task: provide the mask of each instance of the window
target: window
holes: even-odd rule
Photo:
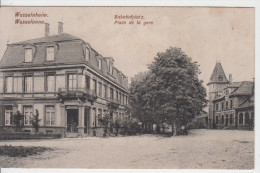
[[[110,64],[109,67],[110,74],[114,73],[113,72],[113,63],[112,62],[108,63]]]
[[[125,103],[125,97],[126,96],[122,95],[123,106]]]
[[[31,76],[24,76],[24,92],[33,92],[33,77]]]
[[[101,118],[102,118],[102,109],[98,109],[98,120]],[[98,121],[98,126],[100,126],[100,122]]]
[[[121,113],[116,112],[116,116],[114,120],[117,120],[119,118],[119,114]]]
[[[46,91],[49,92],[54,92],[55,90],[55,75],[53,74],[50,74],[46,75]]]
[[[122,100],[121,99],[121,93],[119,93],[119,102],[120,104]]]
[[[222,110],[224,110],[224,102],[222,102]]]
[[[25,48],[25,62],[31,62],[32,60],[32,49],[31,48],[27,48],[26,50]]]
[[[251,119],[254,119],[254,112],[252,112],[251,115]]]
[[[86,81],[86,89],[90,89],[90,76],[86,76],[85,79],[86,79],[85,83]]]
[[[33,114],[32,106],[24,106],[24,124],[27,125],[31,125],[32,124],[32,120]]]
[[[228,101],[226,101],[226,111],[228,108]]]
[[[118,90],[117,92],[116,90],[116,96],[117,102],[119,99]]]
[[[226,90],[226,97],[229,93],[229,90]]]
[[[68,74],[68,80],[67,83],[68,81],[67,87],[68,85],[68,89],[73,90],[77,88],[77,74]]]
[[[103,112],[103,116],[106,116],[107,112],[108,111],[104,109]]]
[[[222,124],[224,124],[224,115],[222,115],[222,119],[220,120],[222,120]]]
[[[113,89],[111,87],[110,89],[110,98],[113,99],[114,97],[113,93],[114,93]]]
[[[53,61],[54,59],[54,55],[55,51],[54,47],[47,47],[47,59],[46,57],[47,61]]]
[[[102,64],[102,62],[101,58],[98,58],[98,67],[101,71]]]
[[[249,113],[246,113],[245,116],[245,124],[249,124]]]
[[[218,121],[218,116],[216,116],[216,124],[220,123]]]
[[[233,124],[233,116],[234,115],[230,114],[230,124]]]
[[[90,56],[89,49],[87,47],[86,50],[85,57],[86,61],[90,61]]]
[[[93,108],[93,120],[92,118],[93,122],[92,123],[95,128],[97,124],[96,108]]]
[[[128,103],[128,97],[126,95],[126,106]]]
[[[93,80],[93,86],[95,94],[97,94],[97,82],[94,78]]]
[[[55,107],[53,106],[46,106],[45,110],[46,110],[45,116],[46,114],[45,120],[45,124],[48,126],[55,125]]]
[[[239,115],[239,124],[243,124],[243,114],[241,112]]]
[[[7,76],[9,77],[5,77],[5,92],[8,93],[13,92],[13,77],[11,76]]]
[[[223,81],[223,78],[220,74],[219,77],[219,81]]]
[[[216,111],[218,111],[218,106],[219,106],[217,102],[216,107]]]
[[[107,98],[107,87],[108,86],[104,85],[104,98]]]
[[[5,109],[5,125],[10,125],[14,123],[13,111],[11,106],[7,107]]]
[[[230,100],[230,109],[234,108],[233,107],[233,100]]]
[[[99,85],[98,88],[99,86],[98,96],[102,97],[102,83],[100,81],[98,84]]]

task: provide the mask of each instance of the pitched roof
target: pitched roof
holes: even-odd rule
[[[228,83],[228,81],[225,74],[221,64],[220,62],[217,62],[214,69],[212,74],[210,78],[210,82],[207,84],[214,83]]]
[[[15,45],[9,45],[2,59],[0,64],[0,68],[13,67],[24,67],[37,66],[48,65],[69,64],[74,64],[83,63],[85,62],[83,53],[82,48],[82,42],[77,41],[73,41],[68,44],[59,44],[58,46],[58,50],[55,54],[55,60],[53,61],[46,61],[46,45],[44,44],[40,44],[36,46],[31,46],[36,49],[33,54],[33,58],[32,62],[24,62],[24,50],[25,48],[23,44]]]
[[[106,58],[104,58],[96,51],[86,42],[79,38],[65,33],[61,34],[39,38],[9,44],[3,57],[0,63],[0,68],[6,68],[27,67],[50,66],[56,66],[66,64],[85,64],[87,65],[97,72],[107,77],[109,77],[112,81],[117,83],[125,88],[128,88],[128,84],[127,77],[115,68],[114,72],[115,73],[109,75],[109,68],[107,63]],[[50,45],[54,45],[57,50],[55,53],[55,57],[54,61],[46,61],[46,47]],[[24,62],[24,52],[27,47],[33,48],[33,58],[32,62]],[[87,62],[85,58],[86,50],[87,47],[89,50],[89,61]],[[99,59],[101,59],[101,64],[102,69],[98,69]],[[110,78],[111,75],[113,75],[113,78]]]
[[[234,82],[230,84],[224,89],[222,90],[225,90],[227,88],[235,88],[230,94],[229,96],[248,96],[252,95],[252,94],[254,90],[254,83],[250,81],[245,81],[241,82]],[[217,101],[223,99],[225,99],[226,96],[223,91],[223,94],[213,100],[213,101]]]
[[[252,96],[248,99],[247,99],[239,105],[238,105],[236,109],[240,109],[244,108],[253,107],[254,105],[254,95]]]
[[[242,86],[240,85],[244,82],[233,82],[226,87],[231,88],[238,88],[240,86]]]
[[[247,95],[247,96],[252,94],[254,89],[254,83],[250,81],[244,81],[239,87],[230,94],[230,96],[246,95]]]
[[[28,44],[43,43],[54,42],[63,41],[80,40],[82,39],[79,38],[66,33],[62,33],[62,34],[55,35],[44,37],[33,39],[28,40],[19,42],[17,42],[9,44],[9,45],[20,44]]]

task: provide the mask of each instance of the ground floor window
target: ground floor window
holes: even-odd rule
[[[93,119],[92,124],[95,128],[97,124],[96,108],[93,108]]]
[[[216,116],[216,124],[220,123],[218,121],[218,116]]]
[[[222,120],[222,124],[224,124],[224,115],[222,115],[222,119],[220,120]]]
[[[230,118],[230,124],[233,124],[233,115],[231,113]]]
[[[102,109],[98,109],[98,126],[100,126],[100,124],[99,119],[102,118]]]
[[[24,106],[24,124],[27,125],[31,125],[32,123],[33,111],[32,106]]]
[[[12,106],[8,106],[10,107],[5,107],[5,125],[9,125],[14,124],[14,118],[13,113]]]
[[[251,119],[254,119],[254,112],[252,112],[251,115]]]
[[[45,116],[46,114],[45,120],[45,124],[49,126],[51,125],[55,125],[55,107],[53,106],[46,106],[45,110],[46,110]]]
[[[243,114],[241,112],[239,115],[239,124],[243,124]]]
[[[249,124],[249,113],[246,113],[245,116],[245,124]]]
[[[106,116],[107,112],[108,111],[104,109],[103,112],[103,117]]]

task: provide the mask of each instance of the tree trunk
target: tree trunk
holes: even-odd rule
[[[170,136],[174,136],[174,121],[172,119],[172,135]]]
[[[178,124],[177,126],[177,120],[174,120],[174,124],[173,122],[174,126],[173,128],[174,132],[174,136],[177,136],[178,134],[178,126],[177,128]]]
[[[144,130],[144,122],[142,122],[141,134],[143,134]]]

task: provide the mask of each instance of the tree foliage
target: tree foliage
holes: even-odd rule
[[[36,113],[37,114],[33,115],[32,121],[31,119],[32,123],[33,128],[34,127],[36,133],[38,133],[39,129],[39,125],[40,127],[39,122],[42,120],[40,119],[39,118],[39,113],[37,109],[36,108]]]
[[[175,126],[175,135],[177,135],[179,126],[187,124],[194,116],[206,106],[206,90],[202,84],[204,82],[198,79],[200,72],[198,62],[192,62],[190,58],[179,48],[173,48],[171,47],[164,52],[158,53],[153,62],[148,67],[149,71],[145,73],[139,73],[132,81],[130,91],[130,103],[132,110],[132,114],[134,115],[142,121],[151,121],[157,124],[161,124],[165,122],[172,124],[174,130]]]

